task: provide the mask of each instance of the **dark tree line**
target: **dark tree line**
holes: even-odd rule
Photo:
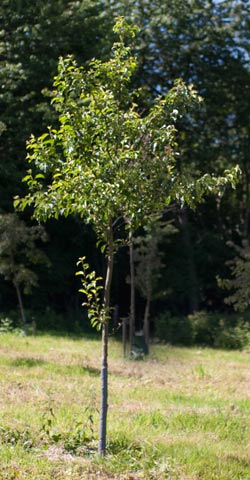
[[[136,49],[140,67],[133,79],[134,86],[142,89],[141,108],[147,110],[157,94],[168,91],[176,77],[193,84],[204,100],[201,105],[182,118],[178,126],[180,151],[179,170],[186,176],[208,172],[219,173],[239,162],[242,173],[240,184],[236,190],[226,190],[223,196],[209,199],[193,211],[179,208],[178,202],[164,217],[165,221],[171,220],[176,230],[174,234],[160,241],[163,267],[160,279],[154,281],[154,293],[152,297],[152,316],[166,309],[176,314],[186,314],[200,309],[221,310],[227,308],[224,303],[225,292],[218,287],[216,276],[227,277],[231,271],[226,262],[235,256],[235,251],[228,243],[247,244],[250,217],[249,188],[250,163],[249,158],[249,124],[250,108],[247,100],[250,86],[249,54],[250,50],[250,2],[242,0],[212,1],[143,0],[104,1],[83,1],[55,0],[46,3],[21,0],[2,0],[0,7],[0,209],[1,214],[13,212],[13,195],[25,193],[25,187],[21,181],[26,169],[26,143],[31,133],[38,135],[48,125],[57,123],[50,105],[52,84],[59,56],[74,55],[79,63],[86,64],[94,57],[105,59],[114,39],[112,29],[115,16],[121,15],[138,24],[141,30]],[[95,247],[95,235],[89,227],[79,228],[79,218],[48,222],[46,229],[50,240],[42,248],[52,263],[49,269],[38,267],[40,289],[34,290],[29,302],[34,310],[43,310],[45,305],[58,312],[68,313],[69,322],[80,314],[76,280],[74,276],[76,259],[86,254],[98,272],[103,273],[103,262]],[[121,315],[126,315],[129,309],[129,286],[124,280],[129,274],[128,254],[125,248],[118,256],[114,268],[114,281],[112,287],[112,302],[119,305]],[[1,278],[0,311],[9,310],[17,304],[9,284]],[[143,318],[145,301],[138,288],[136,309],[138,317]],[[30,212],[25,212],[21,218],[31,225]]]

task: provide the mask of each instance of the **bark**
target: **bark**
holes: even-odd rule
[[[99,456],[105,455],[106,449],[107,418],[108,406],[108,319],[104,319],[104,322],[102,328],[102,352],[101,375],[101,394],[100,417],[100,422],[99,441],[98,450]],[[110,222],[109,228],[107,232],[107,243],[108,247],[107,252],[107,264],[105,284],[104,293],[104,307],[107,314],[109,316],[110,300],[110,292],[113,268],[114,249],[113,242],[113,236],[112,223]]]

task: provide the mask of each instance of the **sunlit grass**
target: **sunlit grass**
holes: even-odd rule
[[[99,338],[87,339],[45,335],[33,337],[21,337],[4,333],[0,338],[0,480],[17,479],[47,480],[51,479],[92,480],[104,479],[195,480],[248,480],[250,476],[250,385],[249,352],[228,352],[205,349],[185,349],[166,346],[154,346],[149,357],[143,361],[122,360],[120,343],[112,339],[110,343],[109,362],[109,392],[108,445],[106,459],[99,460],[96,453],[100,395],[99,380],[101,347]]]

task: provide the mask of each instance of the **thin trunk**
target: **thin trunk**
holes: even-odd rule
[[[144,335],[145,341],[147,348],[147,353],[149,353],[150,334],[149,321],[150,308],[151,298],[151,289],[147,294],[145,311],[144,314]]]
[[[126,318],[123,318],[122,323],[122,337],[123,353],[123,358],[126,358],[126,351],[127,335],[127,322]]]
[[[19,306],[21,315],[22,322],[24,330],[26,329],[26,326],[27,324],[25,312],[22,299],[21,291],[19,286],[18,283],[15,282],[14,284],[16,291],[18,299]]]
[[[101,376],[101,394],[100,417],[100,422],[99,441],[98,450],[99,456],[105,455],[106,449],[107,416],[108,406],[108,320],[106,319],[103,324],[102,329],[102,353]],[[109,228],[107,232],[107,243],[108,247],[107,254],[107,266],[105,283],[104,296],[104,308],[109,316],[110,300],[110,292],[113,268],[113,259],[114,255],[113,236],[112,223],[110,222]]]
[[[144,335],[145,341],[147,348],[147,353],[149,353],[150,333],[149,319],[153,285],[152,286],[153,278],[153,269],[154,259],[156,259],[158,244],[157,234],[152,234],[151,240],[148,245],[149,251],[149,255],[147,259],[146,272],[145,271],[146,279],[146,303],[144,315]]]
[[[130,230],[129,235],[129,247],[130,269],[130,308],[129,329],[130,351],[132,351],[133,342],[135,329],[135,276],[134,255],[133,234],[132,230]]]

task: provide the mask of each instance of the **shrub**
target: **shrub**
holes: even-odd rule
[[[236,315],[232,315],[213,313],[209,313],[204,311],[200,311],[188,316],[192,330],[192,336],[195,344],[201,344],[224,349],[242,349],[248,345],[250,345],[250,323],[243,319],[243,318]]]
[[[166,311],[161,314],[155,321],[155,336],[168,343],[178,345],[191,345],[193,341],[192,335],[192,331],[188,317],[180,317],[172,316],[170,312]]]
[[[0,318],[0,333],[7,333],[13,331],[13,323],[11,319],[7,317],[3,318]]]
[[[218,335],[215,339],[214,346],[218,348],[231,349],[236,349],[240,350],[250,345],[250,325],[246,324],[243,319],[239,319],[239,323],[234,327],[222,327],[218,334]]]
[[[242,349],[250,345],[250,322],[246,319],[233,315],[214,313],[209,313],[205,311],[200,311],[186,317],[180,317],[172,316],[170,312],[166,311],[159,316],[155,321],[155,335],[166,342],[175,345],[189,345],[193,344],[225,349]]]
[[[192,331],[192,335],[193,343],[196,344],[210,346],[214,346],[214,342],[218,332],[219,325],[219,321],[218,317],[214,314],[207,313],[206,311],[200,311],[188,316],[189,322],[190,327]]]

